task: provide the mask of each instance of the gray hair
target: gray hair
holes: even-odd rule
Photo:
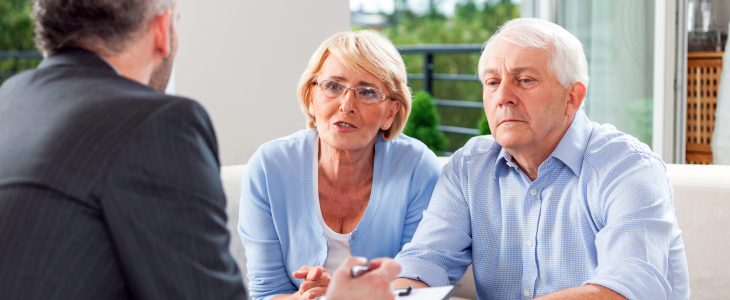
[[[570,84],[581,81],[587,88],[589,80],[587,62],[585,54],[581,43],[574,35],[558,25],[544,20],[532,18],[517,18],[509,21],[499,28],[495,34],[487,41],[479,61],[478,75],[482,83],[486,55],[493,43],[499,39],[503,40],[521,47],[543,49],[550,51],[551,55],[548,64],[548,71],[556,77],[559,82],[564,88],[568,88]]]
[[[60,49],[68,46],[88,48],[97,52],[109,52],[118,53],[124,49],[129,41],[136,37],[142,28],[150,22],[151,17],[173,7],[177,0],[36,0],[33,6],[32,14],[35,21],[35,43],[45,56],[51,55]]]

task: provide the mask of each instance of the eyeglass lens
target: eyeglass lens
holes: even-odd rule
[[[348,89],[352,89],[355,93],[357,98],[364,103],[375,103],[385,99],[385,95],[381,92],[375,88],[362,86],[355,88],[349,88],[343,83],[337,81],[325,80],[320,83],[320,87],[323,92],[325,92],[325,95],[329,97],[337,97],[341,95]]]

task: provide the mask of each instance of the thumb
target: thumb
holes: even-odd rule
[[[392,281],[400,273],[401,269],[399,263],[389,258],[379,258],[371,261],[370,266],[373,270],[364,276],[375,276],[380,277],[387,281]]]
[[[350,271],[353,267],[358,265],[363,266],[367,264],[367,259],[364,257],[349,257],[339,266],[335,272],[335,273],[339,275],[339,276],[346,275],[350,276]]]

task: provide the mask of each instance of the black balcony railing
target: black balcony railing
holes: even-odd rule
[[[448,81],[480,82],[477,74],[445,74],[432,72],[434,68],[433,59],[434,55],[453,54],[477,54],[482,52],[482,44],[435,44],[433,45],[416,45],[398,46],[397,48],[401,55],[423,55],[424,59],[423,73],[419,74],[408,74],[408,80],[419,80],[423,81],[423,89],[433,96],[433,83],[435,80]],[[463,108],[468,109],[484,109],[483,102],[478,102],[458,100],[434,99],[434,103],[438,106],[446,106]],[[442,125],[437,128],[443,132],[473,135],[479,135],[479,130],[474,128],[468,128]]]
[[[423,81],[423,89],[433,95],[433,82],[437,80],[444,81],[454,81],[479,82],[477,74],[445,74],[432,72],[434,68],[433,61],[434,55],[465,54],[477,54],[482,52],[482,44],[437,44],[435,45],[416,45],[398,46],[398,51],[403,55],[423,55],[424,59],[424,64],[423,73],[419,74],[408,74],[408,80],[416,80]],[[39,63],[42,58],[41,53],[34,51],[0,51],[0,82],[23,70],[33,68]],[[456,107],[467,109],[483,109],[483,103],[470,101],[439,99],[434,99],[434,103],[438,106]],[[442,132],[472,135],[479,135],[479,129],[451,126],[444,126],[442,125],[437,128]]]
[[[23,70],[34,68],[43,58],[40,52],[34,51],[0,51],[0,82]]]

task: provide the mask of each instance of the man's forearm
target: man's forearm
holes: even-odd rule
[[[599,285],[588,284],[583,286],[568,289],[537,298],[539,300],[555,300],[559,299],[566,300],[578,299],[599,300],[627,300],[626,298],[612,290]]]
[[[412,286],[415,288],[420,288],[429,287],[427,284],[421,281],[407,278],[397,278],[392,282],[395,289],[396,288],[403,288],[407,287]]]

